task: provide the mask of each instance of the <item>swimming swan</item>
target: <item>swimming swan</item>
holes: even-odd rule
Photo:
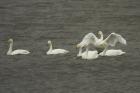
[[[52,44],[52,43],[49,39],[48,43],[50,48],[49,49],[46,54],[48,55],[53,54],[65,54],[69,52],[69,51],[62,49],[53,49]]]
[[[103,34],[100,30],[100,34],[102,38],[98,39],[96,39],[93,35],[92,40],[92,42],[94,46],[100,54],[103,50],[103,54],[104,56],[106,52],[108,47],[111,46],[112,46],[112,47],[116,45],[117,42],[121,42],[119,43],[126,45],[127,44],[125,39],[120,35],[116,33],[111,33],[107,38],[103,40]]]
[[[79,53],[77,55],[78,57],[82,57],[82,59],[88,59],[89,60],[98,58],[99,56],[97,51],[90,51],[86,52],[86,51],[82,53],[82,47],[79,48]],[[88,53],[88,54],[87,55],[87,53]]]
[[[112,49],[108,50],[107,50],[105,54],[106,55],[103,55],[103,52],[99,54],[100,56],[117,56],[125,54],[126,53],[119,49],[118,50]]]
[[[29,54],[30,52],[26,50],[21,49],[13,50],[15,51],[12,50],[13,46],[13,39],[9,39],[8,42],[10,43],[9,50],[8,49],[7,55],[11,55],[24,54]]]

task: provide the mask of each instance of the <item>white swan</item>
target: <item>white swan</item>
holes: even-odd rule
[[[102,51],[103,52],[102,55],[105,55],[106,52],[108,47],[111,46],[115,46],[117,42],[121,42],[119,43],[126,45],[126,40],[120,35],[115,33],[111,33],[106,39],[103,39],[103,35],[102,31],[99,31],[98,34],[102,37],[98,38],[92,33],[90,33],[86,35],[85,36],[82,41],[78,44],[77,45],[78,49],[80,47],[87,47],[86,50],[86,54],[88,54],[89,45],[93,45],[98,52],[99,55]]]
[[[52,43],[49,39],[48,43],[50,48],[49,49],[46,54],[48,55],[53,54],[65,54],[69,52],[69,51],[62,49],[53,49],[52,44]]]
[[[99,34],[102,36],[100,37],[102,38],[98,39],[94,36],[90,39],[93,39],[91,41],[94,46],[98,52],[99,53],[103,52],[103,54],[104,56],[106,52],[108,47],[111,46],[112,46],[112,47],[116,45],[117,42],[121,42],[119,43],[126,45],[126,40],[120,35],[116,33],[111,33],[107,38],[103,40],[103,34],[100,30]]]
[[[79,53],[77,55],[78,57],[82,57],[82,59],[88,59],[89,60],[98,58],[99,56],[97,51],[88,51],[88,55],[86,51],[82,53],[82,47],[79,48]]]
[[[103,55],[103,52],[99,54],[100,56],[117,56],[125,54],[126,53],[119,49],[118,50],[110,49],[111,50],[107,50],[105,54],[106,55]]]
[[[8,49],[7,55],[11,55],[24,54],[29,54],[30,52],[26,50],[21,49],[13,50],[15,51],[12,50],[13,46],[13,39],[9,39],[8,42],[10,43],[9,50]]]
[[[79,54],[76,56],[81,56],[82,53],[81,52],[83,47],[86,47],[85,55],[86,54],[85,56],[88,57],[89,47],[92,43],[92,40],[94,40],[90,38],[95,37],[95,40],[99,39],[92,33],[88,33],[88,35],[87,33],[79,44],[77,44],[77,48],[79,48]]]

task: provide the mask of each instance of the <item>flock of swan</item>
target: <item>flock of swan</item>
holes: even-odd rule
[[[100,37],[98,37],[93,33],[89,33],[84,36],[82,40],[78,45],[77,43],[77,48],[79,48],[79,54],[78,52],[77,56],[82,58],[83,59],[95,59],[99,57],[100,56],[116,56],[121,55],[126,53],[119,49],[118,50],[112,49],[108,49],[109,46],[114,47],[118,42],[124,45],[126,45],[127,44],[125,39],[120,35],[116,33],[111,33],[108,37],[104,39],[103,34],[103,33],[104,32],[100,31],[99,30],[98,35],[100,35]],[[30,52],[30,51],[22,49],[13,50],[13,39],[9,39],[8,42],[10,43],[8,53],[7,51],[7,55],[11,55],[24,54],[29,54]],[[50,40],[48,41],[49,49],[46,53],[48,55],[65,54],[69,53],[69,51],[64,49],[53,49],[52,43]],[[91,47],[95,49],[94,51],[89,50]],[[87,49],[83,52],[83,48]]]

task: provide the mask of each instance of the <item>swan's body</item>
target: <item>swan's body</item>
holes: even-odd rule
[[[98,58],[98,56],[99,56],[97,51],[90,51],[86,52],[86,51],[82,53],[82,48],[80,48],[79,51],[78,55],[76,56],[81,57],[83,58],[81,59],[88,59],[89,60]],[[87,53],[88,53],[88,54],[87,55]]]
[[[11,55],[24,54],[29,54],[30,52],[26,50],[20,49],[18,49],[11,52],[12,53],[7,53],[7,55]]]
[[[106,55],[103,55],[103,52],[99,54],[100,56],[117,56],[125,54],[126,53],[119,49],[118,50],[110,49],[111,50],[107,50],[105,54]]]
[[[64,49],[53,49],[51,41],[49,39],[48,43],[50,47],[48,51],[47,50],[47,55],[54,54],[65,54],[69,52],[70,51],[68,51]]]
[[[27,50],[19,49],[13,51],[12,49],[13,47],[13,39],[10,39],[8,40],[10,44],[9,49],[7,53],[7,55],[12,55],[23,54],[27,54],[31,53]]]
[[[50,54],[65,54],[69,52],[69,51],[62,49],[55,49],[51,51],[49,51],[47,52],[48,56]]]

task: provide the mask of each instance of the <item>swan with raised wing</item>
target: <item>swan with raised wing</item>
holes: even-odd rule
[[[105,55],[108,48],[110,46],[114,47],[117,43],[117,42],[121,42],[119,43],[126,45],[127,44],[125,39],[120,35],[116,33],[112,33],[105,39],[103,39],[103,34],[101,30],[99,33],[101,36],[101,38],[96,40],[95,42],[96,37],[95,39],[94,37],[90,38],[93,40],[91,40],[93,45],[94,45],[95,48],[98,52],[98,54],[102,52],[103,52],[102,55]],[[113,51],[112,52],[113,54]]]
[[[86,46],[87,47],[86,50],[87,53],[86,53],[88,57],[88,47],[89,45],[93,45],[98,52],[99,55],[102,51],[103,52],[102,55],[103,56],[104,56],[106,52],[108,47],[111,46],[112,46],[112,47],[116,45],[117,42],[121,42],[119,43],[126,45],[126,40],[120,35],[116,33],[112,33],[105,39],[103,39],[103,35],[102,31],[99,31],[98,33],[100,36],[100,38],[98,38],[92,33],[87,34],[79,44],[77,44],[77,47],[81,48],[79,47],[85,47]]]
[[[31,53],[27,50],[20,49],[14,50],[13,49],[13,39],[9,39],[8,42],[10,43],[8,53],[7,51],[7,55],[12,55],[23,54],[27,54]]]
[[[92,44],[92,40],[94,39],[90,39],[94,37],[96,41],[98,39],[93,33],[89,33],[85,35],[82,40],[78,45],[77,43],[77,48],[79,48],[79,54],[76,56],[81,56],[82,52],[82,48],[85,47],[86,49],[85,53],[84,51],[85,57],[86,58],[88,58],[89,54],[88,55],[89,50],[89,46]]]

